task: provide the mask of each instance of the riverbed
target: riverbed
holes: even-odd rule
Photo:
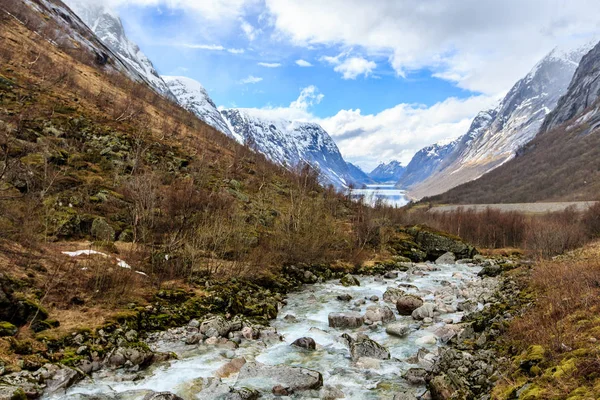
[[[480,268],[472,264],[449,264],[439,265],[424,263],[415,265],[406,272],[399,272],[396,278],[386,279],[382,277],[358,276],[360,286],[344,287],[337,281],[305,285],[303,289],[288,296],[287,301],[272,324],[283,340],[242,340],[238,347],[232,343],[186,345],[182,342],[160,341],[151,344],[154,350],[175,352],[179,359],[155,366],[139,373],[101,372],[69,389],[66,395],[53,398],[67,399],[79,394],[123,394],[122,399],[143,399],[143,394],[137,390],[167,391],[178,395],[185,399],[203,399],[201,378],[212,378],[219,368],[233,359],[242,357],[248,362],[254,361],[268,365],[286,365],[319,371],[323,377],[323,382],[329,393],[343,394],[345,399],[392,399],[396,393],[407,392],[418,396],[426,390],[423,386],[412,386],[402,377],[409,369],[423,366],[416,356],[421,348],[421,354],[436,354],[438,348],[443,345],[443,338],[462,318],[463,312],[457,311],[459,304],[468,298],[478,297],[486,291],[477,275]],[[385,324],[368,326],[352,329],[329,328],[328,319],[329,313],[356,311],[364,314],[369,306],[388,307],[394,311],[395,322],[402,322],[411,328],[405,338],[386,334]],[[409,316],[400,316],[393,304],[382,301],[387,287],[398,288],[422,298],[425,302],[436,304],[436,316],[430,321],[418,321]],[[391,359],[358,363],[351,359],[347,342],[340,337],[344,332],[354,336],[360,331],[391,351]],[[275,398],[268,389],[272,383],[258,380],[240,381],[235,373],[222,381],[233,388],[252,386],[261,391],[261,398]],[[312,351],[292,346],[292,342],[301,337],[311,337],[316,343],[316,349]],[[290,398],[322,398],[323,391],[298,392]],[[338,296],[347,294],[353,298],[349,301],[338,300]],[[484,305],[475,300],[476,307],[480,308]]]

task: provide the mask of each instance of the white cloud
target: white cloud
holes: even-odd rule
[[[360,56],[354,56],[350,57],[351,50],[335,56],[325,56],[321,57],[321,60],[335,66],[334,71],[341,73],[344,79],[355,79],[362,74],[367,78],[378,65],[374,62],[366,59]]]
[[[133,5],[159,7],[162,6],[172,9],[178,9],[195,12],[204,19],[215,21],[238,18],[244,14],[246,9],[257,4],[259,0],[212,0],[208,1],[198,0],[107,0],[105,4],[113,7],[117,7],[121,5]],[[69,0],[97,4],[98,0]]]
[[[301,90],[301,92],[298,98],[290,104],[290,108],[305,110],[308,110],[308,108],[320,103],[325,96],[321,93],[320,93],[317,87],[313,85],[311,85]]]
[[[498,97],[481,95],[463,99],[450,98],[429,107],[412,104],[401,104],[374,114],[364,114],[359,110],[341,110],[334,116],[318,121],[335,140],[345,158],[358,164],[366,170],[374,168],[380,161],[397,159],[406,165],[417,151],[426,146],[444,140],[456,138],[466,133],[474,116],[481,110],[491,107],[498,101]]]
[[[285,107],[275,107],[269,106],[261,108],[246,108],[245,110],[255,116],[267,119],[281,119],[289,121],[314,121],[318,122],[317,118],[310,112],[310,108],[321,102],[324,96],[315,85],[311,85],[302,89],[297,99],[291,102],[289,106]]]
[[[463,0],[459,1],[429,0],[424,5],[422,0],[379,0],[373,3],[361,0],[265,0],[277,32],[299,46],[323,45],[328,46],[355,47],[370,58],[379,57],[386,59],[399,75],[422,68],[430,68],[438,77],[456,82],[461,88],[492,94],[506,90],[528,71],[540,58],[559,42],[590,35],[600,30],[600,10],[597,0],[504,0]]]
[[[193,49],[211,50],[214,51],[224,51],[225,49],[224,47],[220,45],[208,44],[190,44],[182,43],[184,44],[179,44],[179,46],[188,48]]]
[[[280,63],[275,63],[259,62],[258,65],[261,66],[268,68],[276,68],[281,67],[282,64]]]
[[[243,49],[229,48],[231,49],[227,49],[228,52],[234,54],[242,54],[246,51]]]
[[[241,24],[240,25],[241,28],[244,33],[248,39],[250,41],[254,41],[260,32],[260,31],[261,30],[257,29],[245,20],[244,19],[240,19]]]
[[[303,67],[312,67],[313,65],[309,62],[305,60],[301,59],[299,59],[295,62],[298,66]]]
[[[255,84],[260,82],[264,79],[261,77],[256,77],[252,75],[247,76],[249,77],[243,79],[238,82],[241,84]]]
[[[339,72],[343,75],[343,79],[356,79],[360,75],[369,76],[376,67],[377,66],[375,62],[367,60],[361,57],[352,57],[348,58],[334,68],[335,72]]]

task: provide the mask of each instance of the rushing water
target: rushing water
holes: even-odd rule
[[[380,200],[387,204],[392,206],[401,207],[408,204],[409,200],[406,195],[406,191],[395,188],[394,184],[379,184],[375,185],[366,185],[366,187],[362,189],[353,189],[350,195],[354,198],[359,198],[363,197],[368,203],[373,204],[377,201]]]
[[[249,361],[256,361],[271,365],[284,364],[317,370],[323,374],[324,384],[336,387],[344,393],[346,399],[392,399],[393,395],[409,385],[400,376],[413,365],[408,362],[422,346],[434,351],[439,343],[422,344],[424,337],[429,337],[446,323],[440,322],[420,326],[410,317],[396,315],[398,321],[411,325],[411,333],[403,338],[387,335],[384,325],[373,329],[366,327],[348,330],[328,328],[328,314],[334,312],[346,312],[353,308],[356,300],[378,296],[380,300],[375,302],[368,300],[359,308],[363,314],[370,305],[387,305],[396,311],[392,304],[383,303],[383,294],[387,287],[401,287],[408,292],[421,296],[424,300],[433,302],[436,290],[452,287],[459,296],[450,300],[454,306],[461,300],[460,292],[474,283],[479,268],[466,265],[442,265],[436,272],[432,265],[421,265],[421,269],[415,274],[400,273],[398,279],[386,279],[371,277],[359,277],[361,287],[344,287],[335,281],[306,286],[300,291],[289,295],[287,304],[272,325],[284,337],[284,341],[267,344],[253,340],[243,340],[239,348],[234,349],[216,345],[192,345],[164,343],[156,349],[176,352],[180,359],[161,366],[155,366],[144,372],[140,380],[119,382],[119,375],[96,375],[95,381],[87,380],[70,389],[65,398],[73,394],[118,393],[141,389],[175,392],[185,399],[196,399],[198,378],[214,376],[216,370],[234,357],[244,357]],[[389,349],[392,357],[370,368],[358,367],[351,359],[347,345],[339,338],[342,333],[347,332],[353,335],[362,330],[371,338]],[[299,337],[312,337],[317,343],[316,351],[307,351],[289,345]],[[441,315],[441,320],[459,322],[462,316],[461,312]],[[339,294],[349,294],[354,298],[350,303],[337,300]],[[236,375],[222,381],[236,387]],[[289,322],[285,315],[294,315],[297,322]],[[264,393],[262,398],[271,398],[270,393]],[[136,394],[126,398],[137,399]],[[297,396],[303,398],[301,392]]]

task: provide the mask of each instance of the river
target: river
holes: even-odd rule
[[[99,373],[69,389],[66,395],[57,399],[92,398],[84,395],[102,394],[110,396],[97,398],[142,399],[143,395],[132,391],[142,389],[174,392],[186,400],[208,398],[201,395],[199,378],[213,377],[218,368],[233,358],[244,357],[248,362],[255,361],[269,365],[282,364],[312,369],[322,373],[324,385],[350,399],[392,399],[395,393],[407,390],[417,395],[424,392],[425,388],[411,386],[401,377],[409,368],[418,366],[414,358],[422,347],[435,354],[441,345],[440,332],[459,321],[464,313],[456,311],[459,301],[477,296],[479,267],[465,264],[417,264],[407,272],[398,272],[398,278],[387,279],[367,276],[358,277],[361,286],[345,287],[334,281],[305,285],[303,289],[288,296],[287,302],[271,325],[283,336],[283,341],[243,340],[238,348],[219,345],[186,345],[182,342],[158,342],[151,345],[155,350],[175,352],[180,359],[164,364],[154,366],[136,375],[134,380],[123,372]],[[410,333],[403,338],[386,334],[385,325],[373,327],[365,326],[355,329],[336,329],[328,327],[328,314],[337,312],[359,311],[364,314],[369,306],[391,307],[397,320],[410,326]],[[400,316],[396,311],[394,305],[383,301],[383,295],[388,287],[400,288],[438,306],[439,313],[433,321],[426,322],[416,321],[410,316]],[[347,344],[339,336],[344,333],[355,335],[360,331],[390,350],[391,359],[372,362],[367,365],[359,365],[351,360]],[[273,383],[264,381],[238,381],[235,375],[222,381],[233,387],[252,386],[261,390],[262,398],[275,398],[269,390]],[[317,345],[316,350],[310,351],[291,346],[292,342],[301,337],[312,337]],[[293,398],[323,398],[313,392],[298,392]],[[352,296],[351,302],[340,301],[337,297],[344,294]]]
[[[367,203],[374,205],[377,200],[381,200],[386,204],[397,207],[405,206],[410,201],[406,195],[406,191],[397,189],[394,184],[378,184],[376,185],[367,185],[361,189],[353,189],[351,192],[351,197],[357,199],[363,197]]]

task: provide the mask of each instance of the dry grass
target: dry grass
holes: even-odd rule
[[[535,295],[535,305],[522,316],[513,321],[505,338],[514,357],[512,368],[505,381],[501,382],[496,390],[497,398],[506,398],[500,393],[510,393],[511,387],[529,380],[539,395],[536,399],[561,399],[580,394],[582,399],[595,399],[600,398],[600,321],[600,242],[595,242],[579,250],[559,257],[552,261],[539,262],[532,270],[528,285]],[[534,368],[524,370],[521,363],[531,351],[532,346],[542,346],[544,356]]]

